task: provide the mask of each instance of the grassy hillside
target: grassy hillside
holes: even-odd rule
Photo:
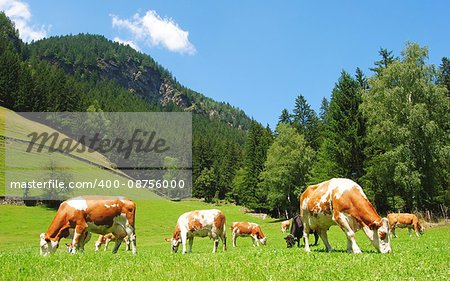
[[[377,254],[362,232],[358,232],[356,240],[364,253],[360,255],[346,254],[346,237],[336,225],[330,229],[329,239],[336,252],[326,253],[322,242],[308,254],[299,248],[286,249],[279,222],[272,219],[261,220],[241,212],[240,207],[231,205],[215,206],[196,201],[173,202],[165,200],[138,201],[136,225],[138,248],[138,256],[133,256],[122,247],[115,256],[110,252],[94,253],[94,241],[96,236],[88,243],[84,254],[70,255],[64,251],[63,246],[53,256],[45,258],[39,256],[38,238],[40,233],[46,230],[56,211],[38,207],[10,206],[0,206],[0,223],[2,227],[0,231],[0,260],[2,264],[1,280],[31,279],[64,280],[109,280],[117,278],[135,280],[165,280],[169,279],[194,280],[341,280],[413,280],[446,280],[450,279],[449,261],[450,246],[448,242],[450,227],[439,227],[426,230],[425,236],[410,239],[406,230],[398,230],[399,238],[392,241],[393,253],[386,255]],[[176,220],[181,213],[190,209],[219,208],[225,212],[227,220],[228,252],[212,254],[212,241],[206,238],[195,238],[192,255],[171,254],[169,243],[164,241],[164,237],[170,237]],[[238,238],[238,247],[233,249],[229,228],[231,221],[249,220],[259,223],[268,239],[268,245],[260,248],[252,247],[250,238]]]
[[[49,163],[54,163],[58,166],[64,166],[72,168],[67,172],[70,176],[72,181],[85,182],[93,182],[96,180],[102,180],[117,181],[125,185],[129,179],[122,171],[113,168],[112,164],[101,154],[96,152],[88,153],[87,152],[81,153],[74,151],[69,154],[36,152],[37,151],[25,152],[28,146],[26,134],[33,131],[39,133],[44,132],[53,133],[55,130],[39,123],[27,119],[3,107],[0,107],[0,121],[1,135],[6,137],[1,139],[0,147],[1,171],[7,170],[10,179],[25,181],[40,180],[46,177],[49,171],[40,169]],[[156,199],[160,198],[147,190],[144,194],[141,190],[120,188],[119,190],[99,190],[98,188],[90,190],[72,190],[72,193],[66,196],[74,196],[78,194],[94,194],[123,195],[132,198],[139,198]],[[34,170],[18,168],[8,166],[8,160],[5,164],[5,145],[7,144],[10,157],[13,157],[21,163],[26,163],[28,167],[39,167]],[[5,172],[0,173],[0,195],[5,195]],[[8,195],[22,196],[24,191],[20,189],[8,191]],[[38,196],[42,195],[43,190],[37,189],[31,189],[29,196]],[[9,129],[5,132],[5,117],[8,117]],[[63,133],[62,137],[67,137]]]

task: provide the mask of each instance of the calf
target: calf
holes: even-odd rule
[[[282,222],[281,223],[281,231],[284,233],[289,229],[290,225],[290,220],[286,220]]]
[[[388,214],[387,219],[388,217],[391,232],[396,238],[398,237],[395,232],[396,227],[403,228],[407,227],[409,231],[409,235],[411,238],[412,234],[412,228],[413,228],[415,232],[417,237],[419,237],[419,234],[423,235],[424,230],[423,226],[420,225],[418,217],[416,215],[407,213],[390,213],[392,214]]]
[[[297,242],[297,246],[300,247],[300,241],[302,236],[303,238],[303,229],[304,229],[302,221],[300,216],[298,215],[293,218],[292,219],[292,223],[290,231],[290,234],[286,237],[284,238],[286,241],[287,248],[292,248],[296,241]],[[311,230],[309,234],[314,234],[315,238],[314,246],[316,246],[318,242],[318,235],[315,231]]]
[[[314,230],[318,233],[325,245],[328,251],[333,251],[328,241],[327,232],[331,225],[336,224],[340,227],[347,237],[347,252],[362,253],[355,241],[355,232],[361,228],[377,250],[382,253],[391,253],[389,229],[389,223],[387,218],[381,218],[367,198],[362,189],[358,184],[351,180],[335,178],[316,185],[309,186],[302,194],[300,198],[300,207],[302,219],[304,226],[305,251],[310,252],[308,238],[310,230]]]
[[[80,247],[79,245],[80,252],[84,252],[84,247],[87,242],[90,241],[91,237],[92,236],[90,232],[85,232],[84,237],[83,235],[80,239]],[[67,237],[63,237],[69,239],[74,239],[75,229],[71,228],[67,230],[69,234]],[[69,253],[73,252],[72,251],[72,243],[65,243],[66,246]]]
[[[259,248],[259,242],[264,245],[266,245],[267,241],[267,240],[258,224],[250,222],[233,222],[231,226],[232,237],[233,243],[233,247],[236,247],[236,240],[238,236],[246,237],[250,236],[252,239],[253,246],[255,246],[255,243]]]
[[[180,216],[175,227],[172,238],[166,238],[166,241],[171,242],[172,253],[176,253],[181,242],[183,249],[181,254],[186,254],[186,245],[188,239],[189,241],[189,253],[192,253],[193,237],[205,237],[207,236],[214,240],[213,253],[217,251],[219,240],[222,240],[223,244],[223,251],[226,251],[226,234],[225,223],[226,219],[224,214],[220,210],[214,209],[209,210],[197,210],[185,213]]]
[[[95,243],[95,251],[98,252],[100,248],[100,247],[103,243],[105,245],[104,250],[105,251],[107,251],[108,246],[109,242],[118,240],[117,239],[117,237],[112,233],[111,233],[104,235],[100,235],[96,242]],[[130,249],[130,242],[127,235],[123,238],[123,240],[126,244],[126,251],[129,251]]]

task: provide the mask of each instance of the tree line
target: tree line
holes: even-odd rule
[[[399,58],[386,49],[379,50],[380,58],[371,69],[375,74],[368,78],[358,67],[353,75],[343,70],[332,91],[330,100],[323,98],[319,114],[312,109],[302,94],[297,97],[292,110],[284,109],[281,113],[277,127],[273,133],[256,126],[250,129],[244,149],[243,167],[239,169],[233,184],[239,202],[252,208],[287,216],[298,211],[298,197],[308,185],[318,183],[334,177],[350,178],[361,184],[369,198],[380,212],[397,211],[439,210],[440,205],[448,206],[450,202],[449,180],[450,154],[450,130],[449,60],[444,57],[438,69],[427,63],[428,49],[413,43],[407,43]]]

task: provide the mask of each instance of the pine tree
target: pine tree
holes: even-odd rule
[[[361,89],[364,91],[368,89],[369,89],[368,79],[366,77],[362,70],[358,67],[357,67],[355,76],[356,80],[358,83]]]
[[[11,109],[14,108],[15,98],[16,100],[19,90],[20,64],[20,62],[18,54],[10,50],[6,50],[0,54],[0,104]]]
[[[439,72],[440,71],[438,80],[439,84],[445,85],[445,86],[447,90],[447,97],[450,97],[450,61],[447,57],[443,57],[442,60],[442,62],[439,68]]]
[[[26,63],[22,63],[20,68],[19,87],[18,91],[17,96],[14,103],[14,110],[26,112],[27,111],[31,111],[34,98],[33,88],[34,88],[30,67]]]
[[[233,192],[236,202],[252,209],[259,210],[266,208],[267,206],[266,202],[267,190],[258,187],[259,179],[259,175],[263,169],[267,154],[267,150],[272,142],[272,133],[258,123],[253,121],[244,146],[243,166],[237,173],[234,181],[233,182]]]
[[[370,68],[370,70],[376,72],[377,75],[380,75],[384,69],[385,69],[392,63],[396,60],[398,59],[392,55],[392,51],[388,51],[388,50],[384,48],[380,48],[379,53],[379,54],[381,57],[382,58],[378,61],[377,61],[374,63],[376,67],[372,68]]]
[[[293,125],[297,130],[300,134],[304,134],[307,141],[309,145],[315,149],[319,147],[320,142],[319,138],[320,134],[319,129],[319,120],[315,112],[310,106],[306,100],[303,95],[299,95],[296,99],[295,104],[293,117]]]
[[[329,103],[326,97],[323,97],[321,101],[321,105],[319,114],[319,118],[322,123],[324,123],[325,122],[329,107]]]
[[[291,116],[288,110],[287,109],[283,109],[279,118],[278,124],[283,123],[287,124],[291,124],[292,123]]]
[[[334,164],[329,166],[335,167],[331,173],[334,177],[344,177],[357,179],[363,175],[364,149],[365,123],[360,111],[359,107],[362,101],[362,91],[357,81],[350,76],[347,72],[343,71],[339,79],[332,92],[331,100],[327,114],[326,123],[326,133],[327,137],[324,144],[325,152],[321,154],[325,156]]]

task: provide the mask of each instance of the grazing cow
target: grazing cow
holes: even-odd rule
[[[264,245],[266,245],[267,241],[267,240],[258,224],[250,222],[233,222],[231,226],[232,238],[233,243],[233,247],[236,247],[236,241],[237,237],[241,236],[244,237],[249,237],[249,235],[252,239],[253,246],[255,246],[255,243],[259,248],[259,242]]]
[[[166,238],[166,241],[171,242],[172,253],[176,253],[178,250],[179,244],[182,243],[182,253],[186,254],[186,243],[189,238],[189,253],[192,253],[193,237],[205,237],[207,236],[214,240],[213,253],[217,251],[219,240],[222,240],[223,244],[223,251],[226,251],[226,231],[225,226],[226,218],[222,211],[215,209],[208,210],[197,210],[185,213],[180,216],[175,227],[172,238]]]
[[[327,232],[331,225],[336,224],[343,230],[347,237],[347,252],[360,253],[362,252],[356,243],[355,238],[355,232],[362,228],[365,233],[377,250],[382,253],[387,253],[391,252],[388,219],[380,217],[373,206],[368,200],[361,187],[353,181],[348,179],[343,179],[335,178],[316,185],[309,186],[302,194],[300,198],[300,205],[302,220],[304,224],[304,228],[303,232],[305,243],[305,251],[310,252],[308,240],[310,230],[314,230],[318,233],[325,245],[328,251],[333,251],[328,241]]]
[[[396,238],[398,237],[395,232],[396,227],[403,228],[407,227],[409,231],[409,235],[411,238],[412,234],[412,228],[413,228],[415,232],[417,237],[419,237],[419,234],[423,236],[424,228],[422,225],[420,225],[418,217],[416,215],[407,213],[390,213],[392,214],[388,214],[387,219],[388,217],[390,227],[391,235],[393,234]]]
[[[303,224],[300,215],[298,215],[293,218],[292,219],[292,223],[290,231],[290,233],[287,237],[283,238],[286,240],[287,248],[292,248],[296,241],[297,242],[297,246],[300,247],[300,241],[303,236]],[[311,230],[309,234],[314,234],[315,238],[314,246],[316,246],[318,241],[318,235],[315,231]]]
[[[70,246],[70,250],[72,254],[76,253],[80,246],[84,245],[83,238],[86,232],[92,232],[100,234],[114,233],[117,238],[113,253],[116,253],[124,237],[128,235],[130,238],[133,254],[136,254],[136,238],[134,225],[135,223],[135,214],[136,206],[132,201],[121,196],[117,197],[109,196],[80,196],[64,201],[60,206],[53,220],[46,233],[40,234],[40,251],[41,255],[46,256],[55,252],[58,247],[60,239],[68,236],[69,229],[74,228],[73,240]]]
[[[100,247],[103,243],[105,245],[104,250],[105,251],[107,251],[108,245],[111,241],[116,241],[117,239],[117,237],[112,233],[111,233],[104,235],[100,235],[96,242],[95,243],[95,251],[98,252],[100,248]],[[127,235],[123,238],[123,240],[126,244],[126,251],[129,251],[130,249],[130,242]]]
[[[290,225],[290,220],[286,220],[282,222],[281,223],[281,231],[284,233],[289,229]]]

